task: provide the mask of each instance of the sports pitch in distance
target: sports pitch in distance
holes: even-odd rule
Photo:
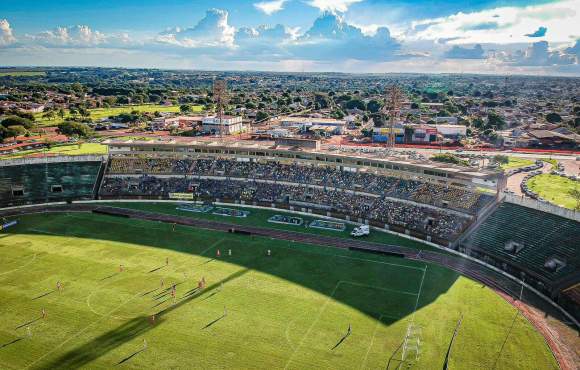
[[[453,331],[461,314],[463,321],[450,354],[450,369],[557,369],[557,364],[541,336],[515,309],[488,288],[441,267],[392,257],[198,229],[161,223],[82,213],[33,215],[21,217],[19,225],[0,235],[0,369],[32,368],[150,368],[154,369],[231,368],[295,369],[304,368],[349,369],[385,369],[391,357],[391,368],[395,368],[401,356],[400,346],[411,323],[420,328],[420,355],[409,354],[405,368],[441,369]],[[196,290],[202,277],[208,284],[203,291]],[[169,288],[175,282],[176,298],[172,299]],[[57,280],[65,286],[61,293],[56,290]],[[42,308],[47,316],[41,319]]]

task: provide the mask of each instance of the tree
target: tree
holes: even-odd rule
[[[256,114],[256,121],[262,121],[267,119],[268,117],[269,119],[269,114],[265,112],[261,111],[258,111]]]
[[[336,119],[343,119],[345,116],[344,112],[342,110],[338,109],[331,113],[331,116]]]
[[[507,164],[509,163],[509,159],[508,156],[504,155],[495,155],[492,159],[494,163],[500,164]]]
[[[27,132],[26,128],[24,126],[18,125],[14,125],[6,128],[6,137],[13,137],[15,140],[17,136],[21,136],[26,134]]]
[[[77,109],[79,110],[78,111],[81,116],[81,117],[86,118],[90,117],[91,114],[89,110],[85,108],[81,107]]]
[[[495,130],[500,130],[506,127],[506,123],[504,119],[504,118],[497,113],[493,111],[490,111],[487,116],[488,120],[487,124],[487,128],[492,128]]]
[[[354,109],[365,110],[366,108],[365,104],[362,100],[356,99],[352,99],[346,102],[346,109]]]
[[[560,115],[556,113],[552,112],[546,115],[546,121],[553,124],[562,122],[562,119]]]
[[[480,118],[474,118],[472,122],[472,126],[478,129],[480,129],[484,127],[484,121]]]
[[[189,113],[193,110],[192,109],[191,105],[187,104],[185,104],[180,106],[180,112],[184,114]]]
[[[328,108],[329,104],[328,98],[325,95],[321,94],[316,94],[314,98],[315,104],[321,109],[323,109]]]
[[[8,138],[8,131],[4,126],[0,125],[0,143],[2,143],[7,136]]]
[[[381,109],[382,105],[379,101],[372,99],[374,100],[370,100],[367,105],[367,110],[371,112],[372,113],[377,113]]]
[[[576,207],[574,207],[578,210],[580,210],[580,190],[577,188],[569,190],[569,194],[574,198],[576,202]]]
[[[17,116],[8,116],[1,121],[2,126],[6,127],[7,128],[11,126],[22,126],[26,129],[30,129],[34,127],[34,123],[30,120],[29,119]]]
[[[44,113],[42,117],[49,120],[53,120],[55,118],[56,114],[54,110],[49,110],[45,112]]]
[[[437,154],[431,157],[432,160],[440,162],[456,164],[468,166],[468,161],[460,158],[454,154],[450,153],[443,153],[441,154]]]
[[[82,123],[71,121],[66,121],[59,124],[57,129],[59,133],[68,136],[88,137],[92,135],[92,129],[87,125]]]

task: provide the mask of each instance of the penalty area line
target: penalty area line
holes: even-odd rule
[[[139,293],[130,298],[116,307],[108,313],[104,315],[99,319],[90,324],[83,329],[67,338],[57,346],[32,362],[24,367],[22,369],[28,369],[56,351],[58,350],[71,340],[81,335],[95,325],[100,323],[104,320],[108,318],[116,311],[136,298],[140,296],[143,292],[139,292]]]

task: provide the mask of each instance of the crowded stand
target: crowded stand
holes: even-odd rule
[[[234,178],[257,179],[302,184],[308,184],[320,186],[361,192],[393,198],[400,198],[444,208],[448,208],[474,215],[483,207],[490,203],[495,198],[474,191],[414,180],[405,179],[364,171],[352,172],[330,167],[303,165],[297,163],[289,164],[274,162],[259,162],[239,161],[228,159],[192,159],[180,160],[163,158],[157,159],[152,158],[146,159],[122,157],[113,157],[111,161],[109,174],[179,174],[197,176],[210,176]]]
[[[304,206],[355,218],[367,219],[381,225],[387,224],[409,229],[424,234],[433,235],[444,240],[454,240],[470,222],[471,217],[457,213],[452,213],[438,208],[422,206],[414,203],[397,201],[380,196],[365,195],[298,184],[278,183],[269,183],[228,179],[203,179],[179,177],[162,178],[146,175],[138,177],[107,177],[101,188],[101,196],[105,198],[112,197],[169,197],[170,193],[190,192],[199,200],[218,200],[227,201],[239,200],[249,203],[255,202],[268,204],[275,203],[285,205]]]

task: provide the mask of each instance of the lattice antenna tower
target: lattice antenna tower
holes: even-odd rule
[[[216,79],[213,83],[213,96],[214,102],[216,106],[216,116],[218,120],[219,124],[219,129],[220,137],[223,136],[223,121],[224,111],[227,105],[228,100],[227,91],[227,84],[226,80],[220,79]]]
[[[386,91],[384,102],[383,111],[384,115],[388,118],[389,122],[389,129],[388,140],[387,144],[388,148],[395,148],[395,132],[394,127],[396,122],[400,115],[401,105],[402,105],[403,93],[401,89],[395,85],[391,85]]]

